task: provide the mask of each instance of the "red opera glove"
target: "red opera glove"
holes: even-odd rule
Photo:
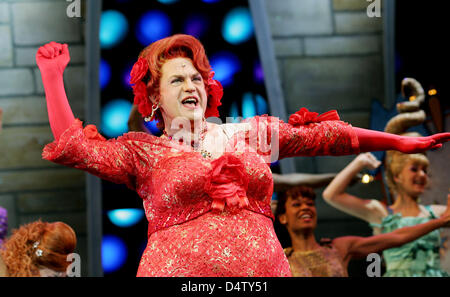
[[[441,133],[425,137],[411,137],[370,130],[353,127],[354,130],[358,138],[361,152],[395,150],[405,153],[419,153],[431,149],[440,148],[444,142],[450,141],[450,133]]]
[[[67,44],[60,44],[55,42],[51,42],[39,48],[36,54],[36,62],[41,72],[46,98],[50,125],[55,139],[58,139],[61,134],[68,128],[69,128],[75,119],[68,102],[64,87],[63,77],[63,73],[70,60],[70,58]]]

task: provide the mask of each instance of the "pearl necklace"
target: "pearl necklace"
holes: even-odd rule
[[[190,145],[194,150],[195,151],[200,152],[202,157],[205,158],[210,158],[213,156],[210,152],[203,148],[203,144],[204,140],[207,130],[207,125],[205,121],[203,121],[202,124],[202,128],[199,134],[199,140],[197,144],[195,141],[196,140],[192,140]],[[163,134],[170,140],[173,140],[173,137],[167,134],[166,130],[163,130]],[[183,143],[183,138],[179,138],[179,143]]]

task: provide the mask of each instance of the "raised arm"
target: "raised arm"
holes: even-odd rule
[[[346,190],[353,178],[364,168],[373,169],[377,168],[382,163],[369,153],[364,153],[359,155],[337,175],[327,187],[322,194],[325,201],[334,207],[344,212],[357,217],[371,223],[380,223],[383,217],[387,216],[387,211],[383,205],[378,200],[370,199],[364,199],[348,194]]]
[[[64,87],[63,77],[63,73],[70,60],[70,58],[67,44],[61,44],[54,42],[49,43],[40,47],[36,54],[36,62],[41,72],[42,79],[46,97],[50,125],[55,139],[58,139],[65,130],[69,128],[75,119],[68,102]]]
[[[447,203],[447,208],[440,218],[431,220],[425,223],[398,229],[392,232],[368,237],[356,237],[352,236],[336,238],[333,242],[338,249],[345,258],[359,258],[364,257],[371,253],[376,253],[391,248],[400,246],[417,239],[436,229],[450,226],[450,195],[449,193]]]

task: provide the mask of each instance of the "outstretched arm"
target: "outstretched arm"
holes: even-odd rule
[[[348,194],[346,190],[353,178],[364,168],[373,169],[377,168],[382,163],[369,153],[364,153],[359,155],[337,175],[324,191],[322,195],[325,201],[334,207],[344,212],[357,217],[371,223],[380,223],[382,218],[386,216],[387,212],[385,208],[378,200],[370,199],[364,199]]]
[[[446,212],[439,218],[418,225],[401,228],[389,233],[382,234],[368,237],[354,237],[352,236],[336,238],[333,242],[340,251],[344,256],[344,258],[357,258],[364,257],[371,253],[379,252],[386,249],[400,246],[417,239],[436,229],[448,226],[450,225],[450,193],[448,197]]]
[[[55,42],[51,42],[39,48],[36,54],[36,62],[41,72],[46,98],[50,125],[54,136],[56,140],[59,139],[60,135],[72,124],[75,119],[68,102],[64,87],[63,77],[63,73],[70,59],[68,48],[67,44],[60,44]]]
[[[425,137],[412,137],[404,136],[388,133],[354,127],[353,129],[358,137],[360,152],[395,150],[405,153],[418,153],[426,151],[426,150],[440,148],[444,142],[450,141],[450,133],[441,133]]]

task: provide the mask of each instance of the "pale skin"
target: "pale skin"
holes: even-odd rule
[[[364,153],[359,155],[348,165],[344,168],[328,186],[323,193],[323,197],[329,204],[342,211],[366,221],[370,223],[380,224],[383,218],[388,215],[387,207],[375,199],[363,199],[347,193],[346,189],[353,177],[365,168],[370,169],[375,169],[382,163],[374,157],[371,153]],[[427,169],[425,165],[410,160],[406,164],[398,176],[394,177],[397,187],[397,193],[394,204],[390,206],[394,213],[401,213],[403,217],[411,216],[415,217],[420,215],[424,216],[428,216],[425,210],[419,207],[418,200],[419,196],[424,192],[428,181]],[[441,215],[445,210],[445,206],[439,205],[432,205],[433,210],[437,216]]]
[[[193,65],[191,59],[180,57],[166,61],[161,68],[162,74],[160,81],[160,107],[165,126],[165,130],[168,135],[180,137],[187,135],[189,139],[198,139],[198,135],[201,131],[202,124],[207,105],[207,94],[203,78]],[[212,154],[213,158],[217,158],[224,153],[227,140],[227,138],[222,129],[217,124],[206,122],[207,130],[204,136],[202,147]],[[183,101],[190,98],[197,100],[197,104],[183,104]],[[243,124],[234,124],[237,130],[245,129]],[[177,129],[179,123],[187,123],[181,130]]]
[[[450,193],[448,196],[447,207],[442,215],[437,219],[431,220],[425,223],[409,227],[400,228],[392,232],[368,237],[347,236],[335,238],[331,244],[336,248],[340,256],[345,269],[347,269],[349,261],[356,258],[362,258],[371,253],[375,253],[387,249],[400,246],[416,239],[438,228],[450,226]],[[290,235],[292,243],[292,247],[294,251],[309,251],[321,248],[314,237],[314,231],[317,226],[317,213],[314,200],[308,197],[288,197],[285,204],[286,212],[278,216],[278,220],[286,227]]]

